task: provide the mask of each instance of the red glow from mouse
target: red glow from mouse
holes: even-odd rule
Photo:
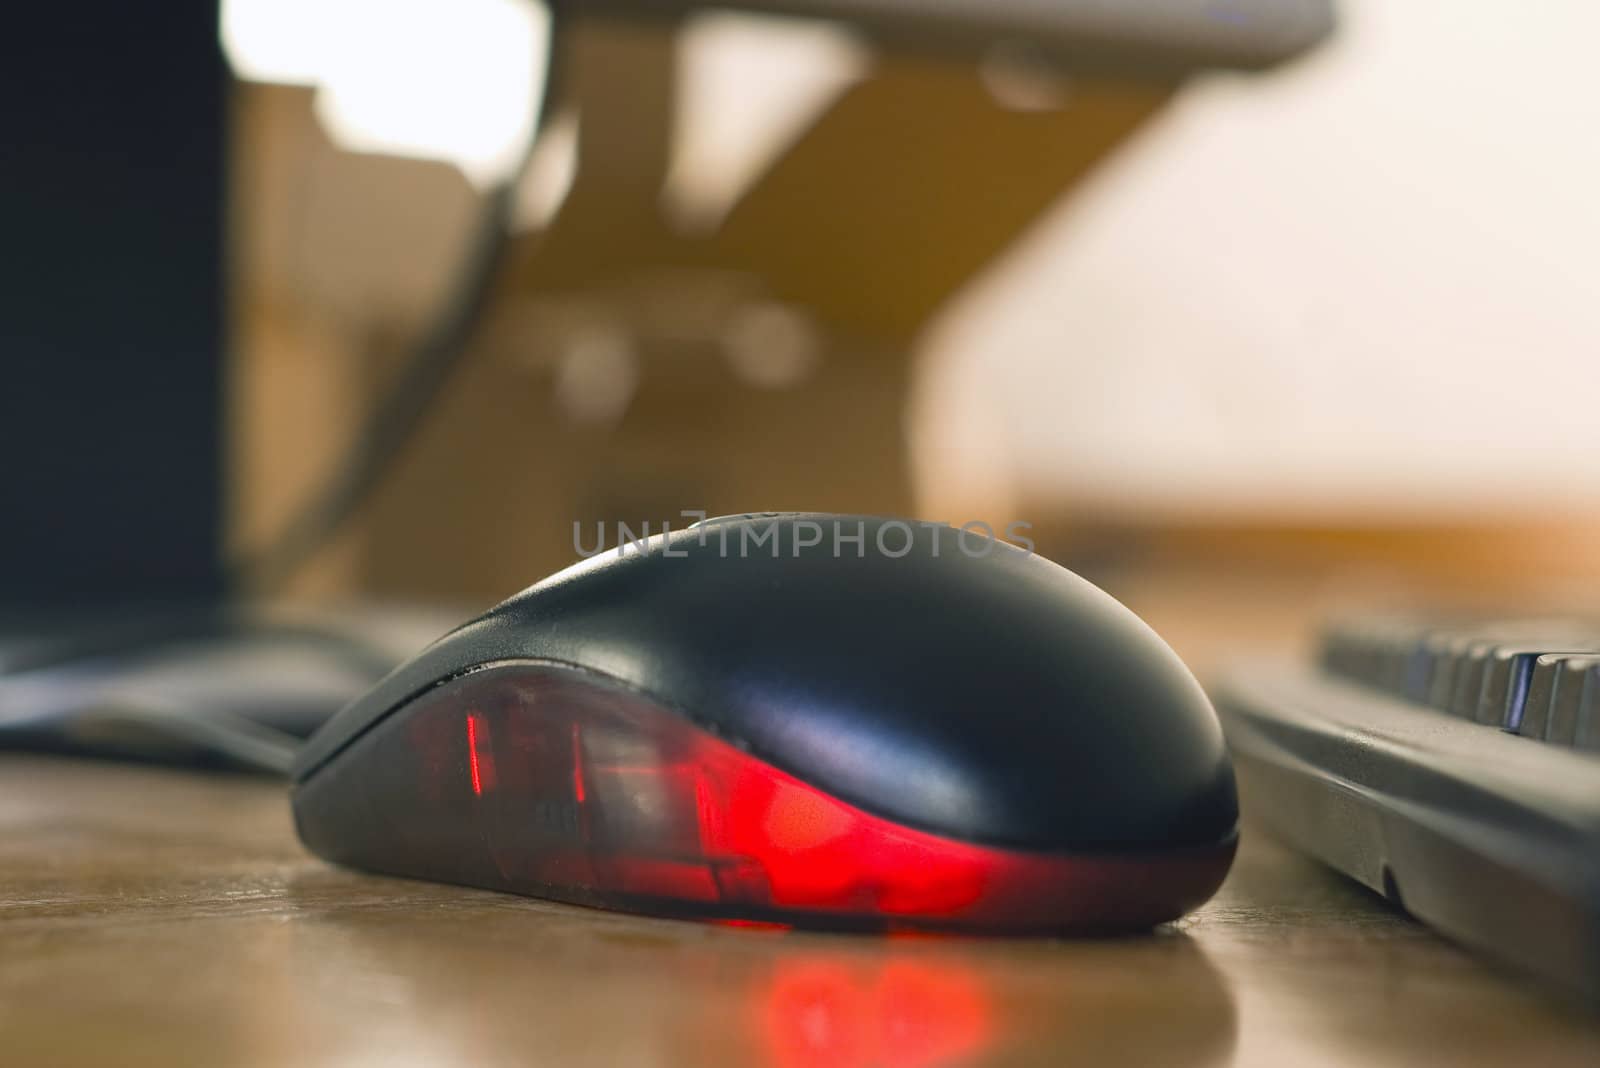
[[[582,804],[586,799],[586,791],[583,768],[580,732],[580,725],[574,721],[571,725],[571,740],[573,771],[573,787],[575,803]]]
[[[895,1068],[931,1068],[973,1058],[989,1047],[992,1031],[989,999],[974,975],[962,968],[915,961],[896,961],[875,965],[823,959],[780,962],[772,984],[759,994],[757,1022],[773,1062],[786,1068],[864,1068],[874,1064]]]
[[[486,719],[480,712],[470,712],[466,718],[467,740],[467,752],[471,787],[474,795],[480,796],[494,784],[494,768],[492,750],[489,745],[489,727]]]

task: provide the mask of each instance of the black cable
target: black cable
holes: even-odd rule
[[[338,469],[266,547],[235,562],[229,570],[230,588],[237,592],[266,593],[280,588],[336,534],[393,467],[396,457],[411,440],[467,350],[491,294],[494,282],[508,250],[518,194],[539,140],[549,124],[559,86],[561,3],[548,2],[549,23],[546,69],[531,133],[517,165],[506,179],[487,194],[484,210],[454,287],[439,315],[425,330]]]

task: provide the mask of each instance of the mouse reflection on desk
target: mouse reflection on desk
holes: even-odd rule
[[[1237,1010],[1225,979],[1186,935],[1064,945],[922,940],[916,947],[898,943],[822,948],[799,942],[771,948],[748,964],[723,966],[713,974],[741,976],[748,996],[747,1028],[766,1063],[787,1068],[826,1068],[889,1064],[913,1068],[982,1063],[1140,1064],[1195,1068],[1230,1063],[1237,1040]],[[699,1026],[713,1034],[719,1020],[707,1017]]]
[[[1232,773],[1214,712],[1192,675],[1149,628],[1098,588],[1042,558],[996,541],[977,552],[953,530],[873,518],[795,514],[723,519],[584,562],[549,578],[440,640],[339,715],[308,744],[296,767],[295,814],[302,839],[322,857],[355,867],[632,911],[694,917],[738,917],[824,927],[919,926],[993,932],[1112,932],[1149,928],[1197,907],[1221,885],[1237,841],[1237,810]]]

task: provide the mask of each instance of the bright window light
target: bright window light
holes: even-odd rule
[[[332,43],[331,22],[327,14],[339,6],[339,0],[223,0],[221,7],[221,37],[224,50],[236,77],[252,81],[315,86],[323,67],[323,55]]]
[[[864,76],[872,60],[868,49],[847,30],[828,22],[717,11],[691,20],[679,36],[678,111],[664,201],[670,217],[690,230],[712,230],[743,196],[840,95]]]
[[[476,185],[491,185],[512,172],[533,129],[545,74],[549,24],[548,9],[530,0],[223,0],[222,40],[235,73],[246,79],[316,86],[316,112],[332,140],[350,150],[455,163]]]

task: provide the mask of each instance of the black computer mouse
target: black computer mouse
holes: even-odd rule
[[[301,839],[318,855],[352,867],[640,912],[826,926],[929,926],[981,931],[1116,931],[1152,927],[1198,906],[1218,888],[1232,860],[1238,831],[1234,780],[1219,724],[1199,684],[1158,636],[1112,597],[1045,558],[972,530],[871,517],[768,513],[717,520],[592,557],[539,583],[444,637],[345,709],[308,742],[295,767],[294,810]]]

